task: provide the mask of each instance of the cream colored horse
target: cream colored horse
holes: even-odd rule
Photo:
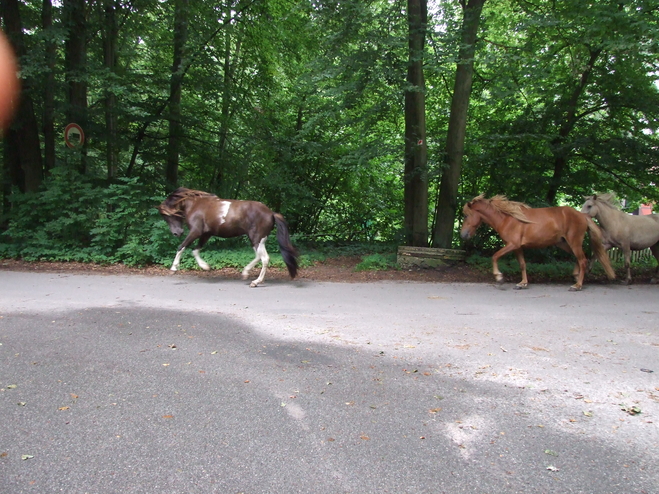
[[[655,214],[647,215],[630,215],[619,210],[614,203],[616,197],[612,194],[597,194],[587,198],[582,208],[582,212],[597,220],[603,232],[603,243],[606,250],[616,247],[622,249],[624,256],[624,265],[626,272],[626,278],[624,282],[629,285],[632,281],[630,263],[631,251],[644,250],[648,247],[659,264],[659,216]],[[651,282],[656,284],[657,278],[658,264]]]

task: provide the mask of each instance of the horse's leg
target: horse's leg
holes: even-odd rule
[[[575,240],[562,246],[563,242],[556,245],[576,256],[577,262],[573,271],[573,275],[575,278],[575,284],[570,287],[569,291],[580,291],[582,288],[585,275],[587,269],[588,261],[582,247],[583,235],[580,240]]]
[[[211,236],[210,233],[204,233],[199,239],[197,246],[197,248],[193,250],[193,254],[198,265],[202,269],[206,271],[210,270],[210,266],[202,259],[200,255],[200,251]]]
[[[515,250],[515,254],[521,271],[522,276],[522,280],[515,287],[515,289],[524,289],[528,287],[528,281],[527,277],[526,264],[522,248]]]
[[[657,262],[657,267],[655,268],[655,272],[652,278],[651,279],[650,283],[655,284],[658,282],[657,276],[659,272],[659,242],[650,247],[651,251]]]
[[[178,249],[174,260],[170,270],[174,272],[178,270],[179,265],[182,254],[186,247],[190,245],[193,241],[200,237],[200,233],[195,229],[190,231],[184,240],[180,245]]]
[[[262,238],[254,248],[256,256],[254,260],[245,267],[242,272],[242,278],[247,279],[250,271],[260,260],[262,264],[261,271],[257,279],[256,279],[250,283],[250,287],[256,287],[263,282],[269,261],[269,256],[266,250],[265,244],[267,239],[267,236]]]
[[[623,283],[627,285],[632,284],[631,269],[631,250],[628,242],[622,245],[624,257],[624,267],[626,271],[626,278]]]
[[[498,251],[492,256],[493,274],[495,276],[496,282],[500,284],[504,282],[503,274],[499,271],[498,266],[498,260],[504,255],[512,251],[517,249],[518,247],[513,244],[508,244]]]
[[[579,283],[579,273],[581,273],[581,268],[579,265],[579,259],[565,239],[564,238],[555,245],[560,249],[563,250],[569,254],[571,254],[577,258],[577,260],[574,264],[574,268],[572,268],[572,275],[575,283]],[[588,265],[588,259],[586,259],[586,268],[587,272],[591,271],[593,258]],[[581,278],[582,282],[583,284],[583,278]]]

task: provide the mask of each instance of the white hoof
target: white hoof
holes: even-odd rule
[[[253,288],[258,287],[258,283],[256,281],[252,281],[250,284],[250,287]]]

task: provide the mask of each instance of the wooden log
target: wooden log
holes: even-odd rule
[[[426,248],[422,247],[399,246],[397,256],[397,263],[403,268],[410,268],[414,267],[421,268],[435,268],[440,266],[444,266],[464,261],[466,257],[466,252],[462,250],[452,249]]]

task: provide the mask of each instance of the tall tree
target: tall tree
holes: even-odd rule
[[[106,146],[107,176],[109,180],[117,178],[118,164],[118,140],[117,117],[117,99],[114,91],[110,88],[106,88],[105,93],[105,128]],[[117,41],[118,35],[117,12],[117,4],[116,0],[104,0],[103,5],[104,9],[103,16],[104,20],[103,39],[104,65],[107,71],[109,80],[113,82],[117,63]]]
[[[65,63],[68,100],[68,105],[66,113],[67,123],[77,123],[83,130],[89,131],[87,124],[88,109],[87,94],[88,85],[87,80],[87,5],[85,0],[63,0],[63,7],[64,27],[67,34],[65,44]],[[79,152],[78,171],[82,174],[86,173],[87,163],[86,150],[87,139]]]
[[[458,206],[457,197],[463,159],[469,103],[471,93],[477,35],[480,23],[481,13],[485,0],[460,0],[463,11],[463,18],[460,47],[458,56],[446,144],[446,167],[441,178],[438,206],[435,212],[435,230],[433,234],[433,246],[440,248],[451,248],[452,244],[456,211]]]
[[[41,184],[43,176],[43,163],[41,153],[39,137],[39,130],[34,108],[33,99],[34,89],[37,85],[31,76],[23,77],[22,90],[18,107],[12,127],[6,136],[7,144],[6,164],[10,171],[9,175],[12,179],[14,185],[27,192],[36,192]],[[10,41],[19,59],[23,59],[27,55],[18,0],[2,0],[2,13]]]
[[[425,247],[428,243],[428,186],[425,108],[425,84],[423,68],[427,22],[427,0],[408,0],[407,7],[409,59],[407,73],[407,85],[405,93],[405,138],[404,205],[404,215],[405,231],[408,245]]]
[[[175,189],[178,185],[179,157],[183,134],[181,119],[181,94],[183,77],[185,73],[184,58],[184,52],[188,34],[189,0],[176,0],[174,18],[173,62],[171,72],[169,108],[169,130],[165,179],[168,189]]]
[[[56,156],[55,149],[55,78],[56,54],[57,47],[53,25],[53,11],[52,0],[43,0],[42,11],[42,26],[45,36],[45,55],[44,64],[46,72],[44,79],[43,92],[43,110],[42,129],[44,137],[44,168],[47,174],[55,165]]]

